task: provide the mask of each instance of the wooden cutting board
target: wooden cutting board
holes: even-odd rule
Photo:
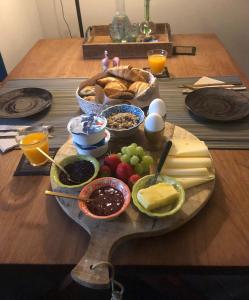
[[[86,230],[90,236],[90,242],[87,250],[81,260],[71,272],[73,279],[82,285],[92,288],[109,288],[109,275],[108,268],[103,266],[92,270],[90,266],[102,261],[111,261],[111,253],[119,243],[131,238],[147,237],[164,234],[177,228],[193,218],[207,202],[214,188],[215,181],[212,181],[186,190],[186,200],[181,210],[176,214],[172,216],[164,218],[151,218],[140,213],[132,203],[125,212],[114,220],[106,221],[93,220],[84,215],[79,209],[77,201],[64,198],[56,198],[59,204],[66,214]],[[111,141],[109,145],[110,152],[118,152],[122,146],[135,142],[144,146],[148,151],[149,147],[143,133],[143,127],[141,126],[136,136],[129,139]],[[58,161],[69,155],[73,155],[77,153],[70,138],[58,151],[55,158]],[[175,126],[174,136],[196,140],[196,137],[182,128]],[[56,191],[72,193],[71,191],[58,187],[51,177],[52,190]],[[169,133],[172,129],[172,124],[166,122],[165,132],[165,136],[169,136]],[[157,160],[160,154],[159,152],[151,152],[151,155]],[[210,171],[214,174],[214,165]],[[74,192],[79,193],[79,190]]]

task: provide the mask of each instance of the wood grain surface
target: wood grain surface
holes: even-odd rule
[[[138,211],[132,203],[125,212],[117,218],[111,221],[102,221],[92,219],[82,214],[79,208],[78,202],[70,199],[60,197],[56,197],[61,207],[68,216],[86,230],[90,236],[90,242],[87,251],[71,273],[74,280],[83,285],[92,288],[108,288],[109,282],[108,267],[103,267],[92,270],[91,266],[104,261],[111,262],[111,252],[115,251],[115,247],[125,241],[140,237],[149,237],[157,235],[161,235],[171,231],[181,226],[195,216],[207,202],[211,195],[214,189],[215,181],[213,181],[191,188],[185,191],[185,201],[180,211],[172,216],[161,218],[152,218],[145,215]],[[166,123],[164,132],[164,136],[169,137],[171,132],[174,130],[174,137],[191,140],[198,140],[195,136],[182,128],[177,126],[172,130],[172,124]],[[77,154],[75,147],[70,138],[59,150],[54,159],[59,162],[68,156]],[[150,150],[151,146],[145,139],[143,125],[139,129],[133,140],[138,144]],[[128,143],[125,139],[115,139],[109,146],[110,151],[115,153],[120,152],[121,147]],[[72,193],[71,189],[60,187],[51,176],[51,182],[53,190],[61,192]],[[154,161],[157,162],[160,156],[160,151],[150,151],[150,154],[154,157]],[[214,165],[209,170],[210,174],[215,174]],[[151,171],[153,175],[156,163]],[[160,173],[165,174],[164,167]]]
[[[249,266],[249,242],[248,238],[249,226],[249,151],[243,150],[210,150],[216,169],[216,184],[214,193],[205,207],[191,221],[174,231],[162,236],[128,241],[117,247],[112,256],[112,261],[115,265],[206,266]],[[77,264],[88,247],[89,237],[85,230],[68,218],[59,206],[54,197],[48,197],[44,195],[44,190],[50,188],[50,177],[12,177],[21,156],[20,151],[16,150],[0,156],[0,172],[1,176],[0,187],[0,264]],[[40,77],[44,78],[61,77],[89,77],[100,71],[99,61],[82,61],[81,39],[64,39],[62,40],[40,40],[29,52],[13,71],[7,79]],[[167,59],[171,75],[177,77],[239,75],[244,82],[248,84],[248,80],[238,68],[222,45],[213,34],[197,35],[179,35],[173,36],[174,45],[192,45],[197,47],[197,56],[178,56]],[[146,60],[122,60],[123,63],[131,63],[139,68],[145,66]]]

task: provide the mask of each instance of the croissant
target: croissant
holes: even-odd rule
[[[115,77],[107,76],[109,77],[105,77],[97,80],[97,82],[100,86],[104,88],[106,85],[107,84],[111,82],[120,82],[126,86],[128,89],[129,84],[128,82],[122,79]]]
[[[149,88],[150,85],[147,82],[137,81],[133,83],[132,83],[129,88],[128,91],[132,92],[137,95],[136,96],[140,95],[145,92],[145,90]]]

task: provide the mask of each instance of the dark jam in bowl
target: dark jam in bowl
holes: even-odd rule
[[[118,190],[110,186],[106,186],[95,190],[90,196],[89,200],[86,204],[89,211],[95,215],[102,216],[107,216],[115,213],[121,209],[124,203],[124,197],[122,193]]]
[[[66,175],[62,170],[59,174],[59,181],[66,185],[76,185],[87,181],[93,176],[94,172],[94,166],[90,161],[84,160],[79,160],[81,161],[77,161],[67,164],[69,165],[64,166],[64,169],[69,173],[70,177],[72,180],[78,182],[76,183],[68,180]]]

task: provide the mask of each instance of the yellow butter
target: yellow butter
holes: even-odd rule
[[[210,181],[214,179],[215,177],[214,175],[210,175],[207,177],[176,177],[175,179],[182,185],[184,189],[187,189]]]
[[[172,168],[172,169],[176,168],[176,169],[180,168],[184,169],[189,168],[201,168],[205,167],[206,168],[210,168],[211,166],[211,159],[208,157],[182,157],[168,156],[168,157],[165,163],[165,167],[168,168]]]
[[[166,206],[172,203],[179,198],[179,193],[173,186],[166,183],[158,183],[147,188],[139,190],[137,196],[137,198],[139,202],[144,208],[148,210],[152,210]]]
[[[174,169],[166,168],[165,171],[166,175],[175,177],[174,176],[178,177],[179,176],[186,177],[190,176],[194,177],[199,176],[208,176],[209,174],[209,172],[207,168],[196,168],[178,169]]]
[[[172,142],[173,142],[169,155],[181,157],[208,157],[209,155],[208,149],[206,145],[203,141],[186,139],[173,138]]]

